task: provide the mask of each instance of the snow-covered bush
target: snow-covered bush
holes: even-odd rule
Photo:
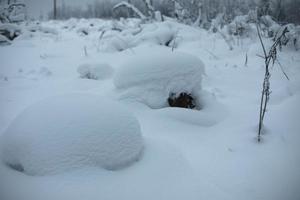
[[[231,35],[243,37],[250,37],[254,34],[256,34],[256,30],[255,27],[251,26],[251,21],[249,17],[249,15],[242,15],[244,16],[239,16],[235,17],[233,21],[227,26],[228,32]]]
[[[4,163],[14,169],[30,175],[50,175],[84,167],[98,167],[110,170],[116,170],[128,166],[140,158],[143,148],[143,141],[139,124],[136,118],[129,112],[117,103],[104,100],[100,97],[86,94],[70,94],[61,96],[53,97],[43,100],[25,109],[10,125],[4,133],[1,139],[1,158]]]
[[[155,52],[146,53],[137,55],[118,69],[114,79],[115,86],[123,92],[122,98],[133,98],[144,103],[152,108],[160,108],[168,106],[168,98],[177,97],[184,93],[188,94],[194,98],[195,102],[195,106],[200,107],[200,102],[198,102],[198,95],[201,90],[201,83],[204,72],[204,64],[198,58],[188,54],[176,52],[171,52],[170,50],[158,48],[154,50]]]
[[[140,28],[134,28],[122,31],[121,33],[116,31],[106,31],[103,37],[99,48],[103,51],[108,52],[121,51],[135,47],[136,47],[142,44],[152,44],[166,46],[170,46],[176,37],[177,31],[173,28],[171,23],[165,22],[158,23],[148,24]]]
[[[273,38],[274,41],[281,35],[285,28],[287,28],[288,32],[285,35],[280,41],[279,47],[282,48],[282,46],[294,47],[297,51],[298,50],[300,49],[300,26],[296,26],[293,24],[290,24],[283,26],[278,29],[274,37]]]
[[[58,31],[54,28],[46,26],[38,26],[38,30],[43,33],[47,34],[51,34],[56,35],[58,34]]]
[[[89,34],[89,28],[87,27],[83,27],[79,28],[76,32],[82,36],[90,35]]]
[[[267,36],[271,38],[275,36],[278,31],[279,31],[281,27],[278,23],[273,20],[271,16],[267,15],[265,16],[260,17],[260,21],[259,19],[261,29],[263,30],[261,31],[267,32]]]
[[[134,36],[128,35],[124,36],[118,35],[117,33],[111,36],[106,36],[101,43],[99,48],[101,51],[108,52],[124,51],[125,50],[134,47],[132,43],[133,37]]]
[[[10,45],[11,43],[5,36],[1,35],[0,36],[0,46],[3,45]]]
[[[7,39],[12,40],[13,40],[21,34],[21,28],[19,26],[12,24],[7,23],[5,24],[0,24],[0,35],[2,35],[6,37]]]
[[[167,22],[163,22],[161,23],[157,23],[144,28],[142,32],[136,36],[136,38],[134,42],[135,46],[139,45],[141,43],[150,43],[160,45],[168,46],[176,36],[176,30],[171,27],[173,26],[169,23]]]
[[[112,76],[113,72],[113,68],[109,65],[104,63],[99,63],[95,64],[83,64],[79,66],[77,70],[80,75],[81,78],[89,79],[100,80],[106,79]]]
[[[15,1],[1,2],[0,0],[0,22],[8,23],[12,23],[21,22],[25,20],[26,5],[24,1],[25,0],[15,0]]]

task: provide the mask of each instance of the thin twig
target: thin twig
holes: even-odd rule
[[[261,34],[259,30],[258,23],[256,26],[257,30],[261,45],[262,45],[263,51],[266,59],[267,55],[266,50],[264,44],[262,40]]]
[[[268,52],[268,55],[265,46],[262,39],[258,24],[256,26],[259,39],[265,56],[264,58],[265,62],[265,75],[263,83],[263,88],[261,97],[260,108],[259,124],[258,137],[258,142],[262,141],[261,140],[261,135],[263,124],[264,117],[267,110],[267,106],[270,96],[271,92],[270,91],[270,79],[271,75],[269,69],[269,67],[271,60],[273,65],[277,61],[286,77],[288,78],[281,65],[277,59],[277,47],[280,46],[281,39],[285,37],[285,34],[289,31],[286,27],[283,31],[280,36],[276,39]]]
[[[278,59],[276,61],[280,67],[280,68],[282,72],[285,76],[287,80],[290,80],[288,76],[284,70],[282,65],[281,64]]]

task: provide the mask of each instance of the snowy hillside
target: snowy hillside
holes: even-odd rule
[[[278,63],[271,67],[271,96],[265,119],[261,144],[257,140],[260,99],[264,74],[263,52],[255,32],[248,37],[235,37],[228,43],[223,34],[177,23],[173,19],[163,22],[143,23],[137,19],[120,20],[72,19],[65,21],[29,22],[19,24],[22,34],[12,41],[0,39],[0,62],[0,200],[181,200],[300,200],[300,52],[286,45],[278,53],[278,59],[290,81],[286,79]],[[196,109],[168,107],[168,99],[173,93],[176,98],[180,98],[180,92],[187,94],[196,105]],[[273,44],[271,39],[263,38],[267,48]]]

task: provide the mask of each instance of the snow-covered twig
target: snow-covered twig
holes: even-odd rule
[[[228,39],[224,33],[221,32],[223,31],[218,30],[218,31],[225,41],[229,47],[230,50],[233,50],[233,47],[230,40]]]
[[[114,6],[113,9],[114,10],[124,7],[125,7],[132,10],[134,12],[142,19],[146,19],[146,16],[137,8],[133,5],[125,1],[123,1],[119,3]]]
[[[153,4],[151,0],[143,0],[145,5],[147,9],[148,15],[153,19],[155,15],[155,10],[153,6]]]
[[[87,48],[88,47],[84,46],[84,53],[86,57],[88,57]]]
[[[263,50],[265,62],[265,75],[263,83],[263,88],[261,97],[260,108],[259,124],[258,137],[258,142],[262,141],[261,140],[261,135],[263,124],[264,117],[267,110],[267,104],[269,100],[271,92],[270,89],[270,80],[271,74],[269,70],[269,67],[272,60],[272,62],[273,66],[276,60],[277,62],[277,47],[280,46],[280,42],[282,38],[286,37],[285,34],[289,31],[286,27],[283,31],[280,36],[276,39],[268,52],[267,52],[264,44],[262,38],[261,34],[258,23],[256,26],[259,39]]]

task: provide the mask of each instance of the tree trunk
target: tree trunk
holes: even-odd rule
[[[57,2],[56,1],[58,0],[54,0],[53,5],[54,6],[53,9],[53,19],[56,20],[57,18]]]

